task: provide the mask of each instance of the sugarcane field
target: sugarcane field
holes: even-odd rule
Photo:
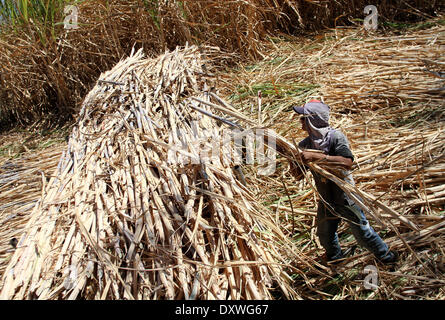
[[[445,5],[440,1],[373,1],[239,0],[230,1],[59,0],[0,0],[0,300],[377,300],[445,300]],[[209,309],[189,309],[183,306],[175,312],[186,316],[196,311],[206,317]],[[250,311],[266,315],[268,310],[259,307]]]

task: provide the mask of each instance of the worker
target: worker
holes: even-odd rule
[[[341,218],[347,222],[358,244],[372,252],[378,260],[385,264],[395,264],[399,258],[397,252],[389,250],[388,246],[374,230],[370,225],[361,208],[339,187],[333,182],[312,171],[316,188],[320,197],[318,204],[316,222],[318,239],[325,250],[324,259],[330,264],[340,262],[345,257],[339,243],[337,231]],[[354,160],[346,135],[341,132],[329,126],[330,107],[318,100],[312,100],[302,106],[294,106],[293,110],[300,115],[302,127],[309,135],[299,143],[299,147],[302,151],[300,155],[303,163],[322,161],[341,164],[345,182],[355,185],[350,170]],[[291,168],[295,176],[301,175],[301,167],[295,163],[291,163]],[[308,149],[316,149],[311,151]]]

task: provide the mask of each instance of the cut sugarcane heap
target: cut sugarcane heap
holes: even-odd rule
[[[140,50],[101,76],[97,84],[84,100],[78,119],[56,172],[44,189],[44,194],[33,212],[5,274],[1,297],[8,299],[74,299],[78,298],[101,299],[271,299],[270,288],[277,287],[288,299],[298,296],[288,285],[289,277],[279,265],[285,261],[279,252],[278,241],[286,242],[285,237],[276,228],[245,187],[236,180],[230,150],[224,150],[204,163],[171,161],[179,157],[196,154],[196,140],[203,148],[228,127],[194,109],[208,110],[208,106],[199,100],[211,103],[206,87],[202,56],[197,47],[186,47],[182,50],[168,52],[156,59],[145,58]],[[178,145],[184,146],[178,150],[169,148]]]

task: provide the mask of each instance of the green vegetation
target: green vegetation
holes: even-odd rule
[[[414,23],[394,22],[389,21],[385,21],[381,24],[386,27],[400,31],[415,31],[427,29],[439,25],[445,25],[445,19],[438,19],[440,20],[423,22]]]
[[[45,46],[48,42],[48,37],[55,39],[62,28],[60,26],[63,24],[64,8],[66,4],[78,5],[81,1],[77,0],[73,1],[63,0],[8,0],[4,0],[0,2],[0,17],[12,28],[13,32],[24,32],[23,28],[27,29],[31,28],[38,36],[40,42]]]
[[[229,97],[233,101],[242,100],[248,97],[256,97],[258,92],[260,90],[263,96],[271,96],[275,98],[293,97],[304,96],[308,94],[308,93],[312,93],[314,89],[321,87],[317,84],[295,83],[279,83],[270,82],[266,83],[261,83],[255,84],[250,87],[239,87],[236,93]]]
[[[43,150],[51,146],[57,145],[64,142],[69,130],[68,127],[63,127],[51,130],[43,129],[38,129],[32,130],[20,129],[10,130],[8,133],[11,138],[0,144],[0,157],[3,157],[12,159],[19,158],[22,154],[37,151]]]
[[[441,122],[445,120],[445,112],[443,107],[431,106],[425,105],[425,107],[421,108],[418,106],[411,111],[407,116],[396,118],[390,120],[390,124],[395,127],[400,127],[408,125],[413,126],[413,127],[421,123],[426,121],[431,122]]]

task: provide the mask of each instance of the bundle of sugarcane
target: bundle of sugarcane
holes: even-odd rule
[[[213,148],[212,141],[220,137],[225,126],[220,126],[208,110],[211,97],[205,90],[204,60],[197,47],[187,47],[151,59],[145,58],[140,50],[104,74],[85,99],[76,125],[71,134],[66,152],[62,155],[58,168],[44,189],[44,193],[35,208],[3,277],[1,295],[3,299],[172,299],[271,299],[271,287],[287,298],[299,297],[288,284],[289,277],[281,265],[288,262],[279,247],[289,242],[267,213],[236,177],[231,167],[236,163],[232,155],[233,143],[223,143],[217,156],[201,157],[202,151]]]

